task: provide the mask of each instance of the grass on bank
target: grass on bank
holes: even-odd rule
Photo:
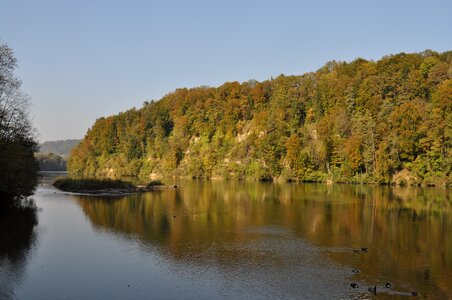
[[[113,189],[128,190],[134,190],[137,188],[131,183],[127,182],[117,179],[118,180],[108,179],[83,179],[63,178],[59,178],[52,184],[57,188],[64,191],[92,191]]]
[[[158,180],[153,180],[145,185],[141,186],[142,185],[137,186],[129,182],[118,179],[76,179],[67,177],[58,178],[53,184],[56,188],[64,191],[73,192],[93,192],[111,190],[117,190],[131,192],[151,190],[155,187],[160,187],[165,185],[162,181]]]

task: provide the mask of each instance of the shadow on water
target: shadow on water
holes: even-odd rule
[[[296,277],[308,267],[312,257],[322,253],[320,260],[315,262],[321,269],[323,256],[324,262],[333,261],[350,270],[350,275],[336,274],[365,286],[379,285],[391,282],[392,288],[383,289],[385,293],[381,297],[390,297],[414,290],[427,297],[452,297],[451,281],[452,277],[452,203],[450,190],[430,189],[408,189],[385,187],[338,185],[334,186],[293,184],[284,185],[272,184],[228,182],[201,182],[192,181],[181,183],[182,188],[170,191],[161,191],[112,199],[77,196],[77,201],[92,224],[100,230],[106,230],[131,238],[138,238],[145,248],[156,249],[169,260],[204,266],[215,265],[224,270],[236,269],[242,272],[253,272],[269,285],[282,279],[275,274],[286,273],[279,284]],[[367,287],[362,291],[354,290],[348,285],[349,292],[357,297],[369,295]],[[317,287],[310,287],[315,291],[322,290],[322,281],[311,283]],[[354,249],[367,248],[365,253],[355,254]],[[293,287],[289,285],[285,291],[290,291]]]
[[[21,206],[7,209],[2,208],[0,211],[0,299],[5,299],[14,298],[14,288],[22,282],[27,265],[27,261],[29,256],[29,252],[32,248],[36,239],[35,227],[38,223],[37,216],[37,210],[33,202],[29,200]]]

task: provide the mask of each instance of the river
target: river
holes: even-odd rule
[[[47,183],[42,183],[33,197],[37,207],[36,225],[13,226],[6,224],[11,235],[7,246],[0,247],[0,298],[13,299],[296,299],[388,299],[413,297],[412,291],[421,299],[452,299],[452,192],[448,189],[430,189],[348,185],[250,183],[231,181],[180,181],[177,188],[121,197],[106,198],[71,195],[57,190]],[[15,223],[25,224],[22,219]]]

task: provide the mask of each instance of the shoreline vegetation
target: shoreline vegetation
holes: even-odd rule
[[[38,149],[38,144],[35,130],[32,125],[29,114],[30,102],[28,96],[22,92],[22,81],[13,74],[17,66],[17,60],[14,56],[13,50],[0,41],[0,210],[9,209],[16,210],[22,207],[28,207],[27,199],[34,194],[38,181],[38,171],[39,167],[34,154]]]
[[[89,195],[97,195],[101,196],[110,195],[121,195],[146,192],[166,188],[175,188],[178,186],[167,186],[162,182],[158,180],[153,180],[145,185],[136,185],[129,182],[118,179],[78,179],[63,177],[64,178],[59,178],[54,181],[53,186],[65,192]]]
[[[113,178],[132,177],[145,178],[184,177],[204,179],[239,179],[263,181],[362,183],[447,187],[452,184],[452,51],[438,52],[427,50],[419,53],[389,55],[375,61],[358,58],[351,62],[330,61],[317,71],[295,76],[282,75],[265,81],[227,82],[218,87],[179,88],[157,101],[146,101],[141,108],[134,108],[112,116],[99,118],[71,153],[67,166],[69,175],[76,177],[102,177]]]

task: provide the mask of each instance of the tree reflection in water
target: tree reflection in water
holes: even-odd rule
[[[34,229],[38,222],[37,217],[36,208],[32,202],[28,201],[23,206],[0,210],[0,299],[8,299],[14,297],[14,290],[15,286],[19,285],[23,278],[27,265],[27,261],[29,256],[29,252],[32,248],[36,238],[36,234]]]
[[[181,190],[161,191],[115,199],[84,197],[77,198],[82,209],[95,226],[138,238],[152,249],[157,249],[169,259],[197,264],[215,264],[225,268],[232,268],[237,261],[253,261],[258,264],[281,260],[277,251],[269,255],[252,248],[274,233],[281,242],[280,250],[285,251],[284,245],[290,246],[289,240],[295,237],[321,248],[326,256],[352,269],[360,270],[359,274],[352,275],[355,280],[372,285],[392,282],[394,286],[416,289],[426,296],[439,297],[452,297],[452,288],[449,283],[452,278],[452,212],[451,191],[446,189],[414,189],[383,187],[339,185],[334,186],[293,184],[284,185],[231,182],[203,182],[189,181],[182,184]],[[365,254],[353,255],[353,249],[369,248]],[[233,249],[229,245],[240,245]]]

